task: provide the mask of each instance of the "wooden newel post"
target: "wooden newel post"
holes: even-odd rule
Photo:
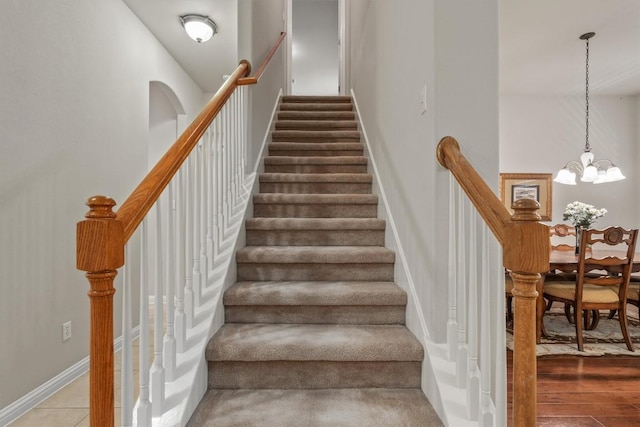
[[[113,284],[118,268],[124,264],[124,232],[122,224],[116,219],[116,215],[112,210],[116,203],[110,198],[103,196],[95,196],[86,201],[91,210],[85,215],[85,219],[77,224],[77,268],[85,272],[90,284],[89,296],[91,305],[90,348],[90,427],[114,427],[114,371],[113,348],[113,296],[115,292]]]
[[[513,401],[513,427],[536,427],[537,362],[536,357],[536,303],[538,295],[536,288],[541,276],[540,273],[549,270],[549,238],[548,227],[540,222],[540,217],[536,212],[540,203],[530,199],[523,199],[515,202],[512,207],[514,211],[509,226],[509,238],[504,245],[504,265],[509,270],[514,283],[513,295],[515,303],[514,312]]]

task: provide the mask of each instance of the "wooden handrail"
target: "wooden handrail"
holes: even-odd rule
[[[498,240],[503,249],[503,265],[509,270],[514,283],[513,295],[515,299],[513,369],[513,427],[532,427],[536,425],[536,320],[537,286],[541,278],[541,273],[549,270],[549,247],[548,226],[539,222],[541,218],[537,212],[540,206],[535,200],[525,199],[516,201],[512,206],[515,212],[512,216],[509,212],[462,154],[456,140],[451,137],[445,137],[438,143],[437,156],[439,163],[450,171]]]
[[[442,139],[438,145],[437,150],[437,157],[440,164],[444,167],[450,170],[483,218],[499,242],[503,245],[505,231],[510,220],[510,213],[502,203],[496,198],[494,193],[461,153],[457,142],[454,138],[447,136]]]
[[[124,246],[173,178],[239,84],[256,84],[286,34],[282,33],[254,77],[248,81],[243,79],[251,72],[251,64],[244,59],[207,104],[195,119],[135,189],[117,212],[112,212],[116,203],[113,199],[103,196],[93,196],[86,202],[90,209],[83,221],[77,222],[76,247],[77,269],[85,271],[90,284],[89,295],[91,306],[90,348],[90,426],[95,427],[114,427],[113,309],[114,281],[118,269],[124,265]]]
[[[286,32],[282,32],[280,36],[271,49],[264,60],[258,68],[254,76],[242,78],[238,80],[238,85],[250,85],[258,83],[260,78],[266,69],[275,53],[278,49],[286,36]]]
[[[237,81],[248,73],[250,69],[249,61],[242,60],[237,68],[220,88],[201,112],[131,194],[117,212],[117,219],[123,223],[125,244],[132,235],[165,188],[182,165],[213,120],[223,107],[238,85]]]

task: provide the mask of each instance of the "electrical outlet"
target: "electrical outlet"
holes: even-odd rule
[[[62,324],[62,338],[63,342],[68,340],[72,337],[71,321],[69,321]]]

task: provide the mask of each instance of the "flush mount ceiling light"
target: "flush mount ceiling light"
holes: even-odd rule
[[[180,16],[180,20],[185,30],[189,37],[198,43],[202,43],[208,41],[217,31],[217,27],[214,21],[207,16],[192,14],[188,14],[186,15]]]
[[[580,158],[580,162],[574,161],[568,162],[557,174],[553,181],[563,184],[572,185],[576,185],[576,175],[580,175],[580,180],[584,182],[591,182],[595,184],[618,181],[625,179],[619,168],[611,161],[607,159],[594,160],[594,155],[591,151],[589,140],[589,39],[595,35],[594,31],[581,35],[579,38],[586,41],[586,138],[584,151]]]

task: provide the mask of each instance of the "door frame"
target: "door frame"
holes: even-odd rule
[[[339,95],[346,95],[348,92],[347,83],[347,68],[348,58],[347,54],[348,36],[346,29],[347,13],[346,0],[338,0],[338,31],[339,53]],[[285,72],[285,94],[289,96],[292,92],[292,45],[293,37],[292,6],[293,0],[286,0],[285,5],[285,21],[286,31],[288,35],[286,39]]]

